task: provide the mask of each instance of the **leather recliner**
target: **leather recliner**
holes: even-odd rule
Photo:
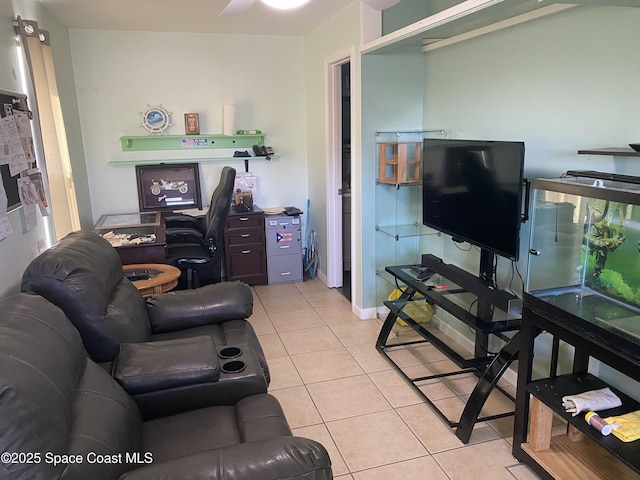
[[[181,480],[186,478],[208,480],[276,480],[285,478],[295,480],[330,480],[332,476],[329,457],[322,445],[312,440],[293,436],[278,401],[267,393],[248,396],[229,406],[215,406],[146,421],[141,421],[141,413],[133,400],[106,371],[87,357],[80,336],[61,310],[39,295],[19,293],[0,301],[0,450],[3,454],[0,464],[0,478],[16,480]]]
[[[94,232],[79,231],[71,233],[30,262],[23,275],[21,287],[22,292],[35,292],[61,308],[77,329],[91,358],[97,363],[112,362],[119,352],[121,344],[210,336],[218,350],[228,345],[243,345],[255,355],[268,385],[270,376],[266,358],[252,326],[246,319],[252,314],[253,298],[250,288],[242,282],[224,282],[195,289],[157,294],[145,300],[131,282],[125,278],[119,257],[110,243]]]

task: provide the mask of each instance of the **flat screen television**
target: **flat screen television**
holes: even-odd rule
[[[441,139],[425,139],[423,145],[423,224],[451,236],[456,242],[467,242],[493,253],[517,261],[519,254],[523,182],[524,152],[524,142]]]

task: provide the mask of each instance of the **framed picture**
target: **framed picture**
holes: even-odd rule
[[[182,163],[178,164],[136,165],[136,171],[139,205],[140,212],[151,211],[169,211],[196,208],[201,209],[202,205],[198,163]]]
[[[199,114],[195,113],[184,113],[185,121],[185,135],[200,135]]]

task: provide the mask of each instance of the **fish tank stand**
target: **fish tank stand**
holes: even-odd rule
[[[556,179],[537,179],[532,182],[533,202],[529,258],[521,331],[513,447],[513,455],[528,465],[543,479],[567,480],[640,479],[640,440],[624,442],[613,433],[605,436],[585,421],[585,412],[574,417],[563,408],[562,397],[608,387],[623,401],[621,407],[596,411],[604,419],[640,410],[637,389],[633,392],[633,381],[640,382],[640,178],[597,171],[571,171]],[[534,346],[541,341],[541,332],[551,334],[552,342],[549,358],[535,368],[537,379],[533,379]],[[564,433],[552,427],[556,417],[564,419],[567,428]],[[560,353],[561,341],[573,347]],[[566,365],[567,352],[572,352],[571,365]],[[599,368],[593,359],[610,368]]]

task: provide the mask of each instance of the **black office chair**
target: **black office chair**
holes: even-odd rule
[[[234,168],[225,166],[221,173],[220,180],[212,195],[209,207],[205,217],[195,217],[183,214],[171,214],[166,219],[166,263],[179,267],[182,272],[177,288],[195,288],[199,286],[220,282],[224,277],[225,273],[224,230],[232,199],[236,172]]]

